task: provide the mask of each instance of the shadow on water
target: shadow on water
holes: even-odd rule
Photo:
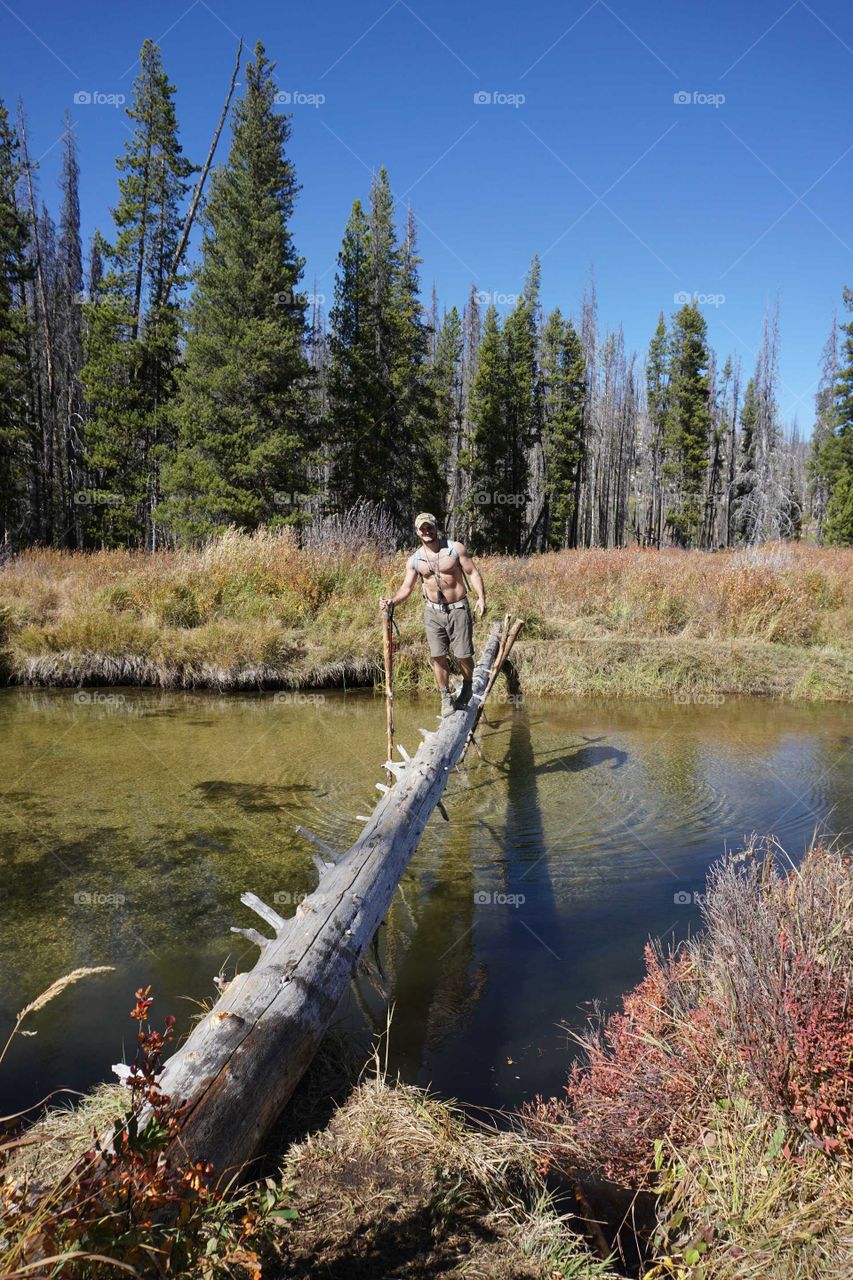
[[[446,1071],[447,1058],[456,1059],[452,1074],[455,1096],[466,1097],[465,1077],[497,1084],[499,1046],[510,1042],[517,1027],[519,1008],[530,1004],[529,986],[552,988],[559,978],[564,928],[549,871],[550,855],[536,780],[537,768],[528,713],[516,708],[504,721],[493,722],[496,729],[506,728],[503,754],[497,757],[493,748],[501,743],[500,733],[491,736],[489,758],[471,766],[448,796],[450,827],[439,826],[443,849],[435,867],[409,912],[412,885],[406,881],[395,903],[384,938],[385,953],[391,956],[389,988],[395,1007],[390,1036],[391,1064],[407,1080],[424,1085]],[[467,1047],[461,1064],[453,1050],[461,1033]],[[496,809],[494,820],[484,814],[484,803]],[[514,1060],[499,1063],[503,1072]],[[486,803],[477,793],[489,795]]]
[[[513,728],[510,729],[510,745],[503,760],[491,762],[495,769],[508,776],[517,764],[529,764],[529,771],[525,773],[525,779],[562,772],[577,773],[609,763],[612,769],[618,769],[624,766],[629,758],[628,752],[611,745],[606,745],[603,737],[591,738],[580,734],[584,745],[576,745],[567,750],[562,746],[551,751],[541,753],[541,763],[535,763],[530,734],[537,721],[530,722],[526,709],[516,708],[515,716],[522,713],[527,717],[528,750],[523,749],[512,754],[512,738]],[[500,730],[505,722],[498,720],[489,720],[486,726],[493,730]],[[488,788],[493,782],[489,779],[477,785]]]
[[[421,893],[421,906],[409,907],[405,880],[382,934],[384,961],[377,955],[380,977],[387,979],[395,1006],[391,1029],[392,1064],[406,1079],[427,1083],[430,1054],[440,1048],[455,1029],[471,1017],[490,981],[486,958],[477,955],[478,934],[492,931],[499,916],[504,936],[500,948],[523,959],[540,948],[554,956],[553,946],[560,938],[559,916],[548,876],[544,826],[536,786],[536,767],[528,714],[519,708],[511,714],[508,744],[502,760],[486,762],[486,767],[496,771],[505,793],[506,815],[502,833],[483,820],[456,822],[457,805],[450,801],[451,821],[433,883]],[[503,850],[498,869],[500,887],[493,891],[479,888],[474,865],[475,839],[483,826],[490,833],[493,850]],[[512,902],[526,897],[528,872],[543,862],[536,895],[536,930],[531,929]],[[378,1032],[385,1025],[382,1005],[371,1013],[369,995],[362,989],[359,1003]],[[591,767],[612,755],[590,745],[584,767]],[[466,789],[495,788],[495,775]],[[506,1008],[508,1023],[512,1021],[512,1009]],[[492,1021],[492,1032],[501,1033]]]
[[[506,779],[506,810],[499,868],[501,890],[491,893],[489,901],[483,901],[481,908],[490,929],[494,927],[493,917],[500,921],[502,952],[514,956],[518,973],[526,974],[544,964],[546,972],[541,974],[542,982],[552,976],[555,962],[560,964],[564,938],[556,903],[550,865],[550,849],[547,842],[537,780],[542,768],[537,766],[528,711],[522,705],[511,712],[508,744],[501,767]],[[513,1003],[510,999],[503,1006],[507,1034],[513,1015]],[[535,916],[535,928],[531,921],[530,916]]]
[[[486,980],[486,966],[475,958],[472,933],[474,906],[473,833],[469,826],[452,827],[452,819],[445,850],[438,866],[436,878],[418,906],[417,885],[404,885],[397,899],[390,924],[383,932],[385,971],[393,981],[394,1012],[391,1027],[391,1043],[395,1068],[407,1079],[422,1081],[427,1054],[440,1046],[469,1013],[478,1000]]]
[[[561,772],[575,773],[609,764],[612,769],[619,769],[628,762],[628,753],[613,746],[599,745],[603,742],[602,738],[592,739],[584,738],[585,745],[576,747],[567,752],[559,751],[551,760],[547,759],[533,768],[533,775],[544,775]]]
[[[257,813],[278,812],[282,807],[302,804],[304,794],[314,794],[316,789],[309,785],[295,783],[281,786],[261,785],[220,781],[204,781],[196,784],[194,789],[207,802],[232,802],[246,813]]]

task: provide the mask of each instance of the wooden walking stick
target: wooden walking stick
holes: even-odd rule
[[[393,760],[394,733],[393,696],[393,605],[389,605],[383,611],[383,646],[386,702],[386,714],[387,760]],[[389,784],[394,782],[394,775],[388,770]]]

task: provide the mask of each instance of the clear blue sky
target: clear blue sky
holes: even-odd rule
[[[75,93],[130,94],[139,47],[147,35],[158,41],[176,93],[184,150],[197,163],[204,157],[230,74],[237,36],[265,42],[283,91],[326,98],[294,104],[292,152],[303,187],[294,226],[298,249],[307,258],[306,281],[331,300],[336,253],[352,199],[367,194],[371,169],[385,163],[401,206],[410,200],[419,219],[425,296],[435,280],[442,305],[463,304],[471,282],[505,299],[518,292],[533,252],[543,259],[543,305],[574,313],[590,267],[596,275],[602,324],[624,323],[628,348],[643,354],[660,310],[673,311],[680,291],[713,298],[703,305],[716,351],[738,353],[751,372],[765,304],[781,295],[781,411],[810,430],[820,352],[844,283],[853,284],[853,131],[853,7],[839,0],[678,3],[674,0],[578,0],[521,4],[500,0],[332,0],[306,5],[270,0],[123,0],[0,0],[2,93],[10,106],[24,96],[45,199],[55,211],[63,111],[70,108],[79,140],[84,231],[111,230],[108,213],[116,194],[114,160],[127,136],[123,112],[110,105],[74,103]],[[511,99],[477,103],[476,93]]]

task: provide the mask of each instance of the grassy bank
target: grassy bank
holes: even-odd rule
[[[102,1086],[77,1108],[49,1112],[32,1132],[38,1141],[7,1165],[5,1180],[6,1230],[0,1229],[0,1264],[4,1277],[23,1277],[46,1256],[43,1240],[79,1255],[65,1259],[53,1273],[67,1280],[101,1280],[122,1274],[116,1262],[142,1277],[167,1274],[178,1280],[308,1280],[308,1276],[338,1280],[375,1280],[379,1277],[418,1280],[443,1276],[479,1277],[483,1280],[616,1280],[617,1273],[592,1253],[578,1229],[558,1212],[536,1167],[536,1152],[521,1135],[469,1124],[456,1108],[411,1087],[390,1084],[378,1074],[356,1086],[326,1126],[288,1147],[272,1174],[208,1200],[185,1215],[185,1247],[170,1254],[172,1230],[140,1226],[141,1213],[130,1228],[116,1206],[112,1238],[99,1237],[100,1258],[81,1256],[92,1247],[92,1237],[52,1224],[67,1218],[78,1189],[66,1170],[91,1147],[93,1132],[105,1132],[127,1109],[127,1091],[118,1085]],[[33,1230],[14,1220],[9,1208],[21,1204],[25,1179],[39,1178],[42,1189],[27,1209]]]
[[[401,581],[406,559],[369,546],[299,549],[289,534],[244,536],[231,531],[200,550],[146,554],[115,551],[86,554],[38,550],[23,553],[0,570],[0,667],[6,680],[37,685],[119,684],[227,689],[336,686],[378,681],[382,662],[377,600]],[[813,699],[847,698],[853,686],[853,551],[786,546],[720,553],[639,550],[561,552],[527,558],[485,557],[480,561],[494,618],[510,610],[528,621],[516,651],[523,687],[530,693],[649,695],[750,693]],[[430,681],[416,596],[397,612],[401,633],[397,662],[398,689]]]

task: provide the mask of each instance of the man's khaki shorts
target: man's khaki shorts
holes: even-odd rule
[[[424,604],[424,623],[431,657],[436,658],[451,654],[457,658],[473,657],[473,625],[469,607],[440,610],[434,609]]]

